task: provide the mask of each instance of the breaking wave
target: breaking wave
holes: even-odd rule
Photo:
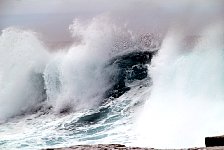
[[[76,19],[69,28],[74,40],[73,45],[68,48],[60,49],[52,52],[41,40],[38,34],[30,31],[14,28],[8,28],[2,31],[0,38],[0,119],[1,123],[0,134],[0,145],[4,148],[8,147],[29,149],[62,146],[67,146],[73,144],[119,143],[164,148],[202,146],[204,137],[210,135],[223,133],[224,120],[223,116],[224,96],[224,72],[223,29],[221,25],[205,29],[199,36],[189,36],[181,33],[176,30],[171,30],[165,37],[149,33],[140,34],[130,30],[125,26],[118,26],[106,17],[98,17],[86,24]],[[15,132],[22,124],[27,132]],[[19,138],[15,140],[14,132]],[[42,130],[44,134],[37,132]]]

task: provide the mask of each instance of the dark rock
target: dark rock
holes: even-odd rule
[[[120,83],[118,83],[113,86],[107,91],[106,90],[105,97],[107,98],[111,97],[116,98],[120,97],[122,95],[126,92],[130,90],[130,87],[122,86],[121,87]]]
[[[148,71],[147,64],[150,64],[151,60],[153,56],[156,52],[144,51],[135,51],[113,58],[106,66],[106,68],[108,68],[112,70],[115,70],[111,73],[110,78],[110,84],[112,85],[105,93],[104,97],[107,98],[111,97],[116,98],[120,97],[122,95],[126,92],[130,90],[130,89],[131,88],[126,86],[126,82],[131,83],[136,80],[140,80],[144,79],[148,77]]]
[[[59,113],[62,114],[66,114],[71,112],[73,108],[72,107],[72,106],[67,105],[65,106],[61,109],[60,109]]]
[[[224,146],[224,136],[217,136],[213,137],[206,137],[205,139],[205,143],[206,147],[222,146]]]
[[[131,147],[126,147],[125,145],[117,144],[100,144],[96,145],[78,145],[65,148],[49,148],[44,150],[91,150],[89,149],[94,150],[154,150],[151,148],[147,148]]]
[[[49,148],[44,150],[91,150],[89,149],[94,150],[157,150],[153,148],[149,148],[133,147],[128,147],[124,145],[116,144],[100,144],[96,145],[78,145],[69,147],[59,148]],[[204,148],[206,147],[203,147],[199,148],[185,148],[183,149],[185,150],[223,150],[224,148],[224,147],[212,147]],[[182,149],[180,149],[180,150],[184,150]],[[177,148],[176,150],[178,150]]]

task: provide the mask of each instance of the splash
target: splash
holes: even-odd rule
[[[127,28],[127,26],[118,26],[111,21],[107,16],[102,15],[85,22],[75,19],[73,23],[69,28],[74,41],[72,46],[62,49],[52,51],[47,48],[41,40],[39,35],[31,31],[14,28],[10,28],[3,30],[0,39],[0,63],[1,67],[0,72],[0,86],[1,90],[0,94],[1,100],[0,99],[1,107],[0,120],[5,120],[11,117],[24,114],[48,109],[57,114],[63,112],[71,112],[93,108],[97,108],[102,101],[104,93],[111,87],[110,83],[110,76],[116,70],[104,68],[110,59],[120,54],[138,50],[150,50],[155,49],[159,46],[159,42],[155,40],[152,34],[147,34],[139,36]]]
[[[27,111],[35,110],[32,106],[37,106],[43,101],[44,97],[43,79],[41,75],[43,71],[48,58],[48,54],[41,42],[37,38],[35,33],[12,28],[7,29],[2,31],[0,39],[0,89],[1,87],[0,94],[0,108],[0,120],[3,120],[15,115],[20,114]]]
[[[118,26],[106,17],[99,16],[85,23],[77,19],[69,28],[74,41],[72,46],[51,52],[44,45],[38,35],[32,31],[10,28],[3,30],[0,39],[0,120],[3,121],[16,116],[39,112],[41,109],[45,112],[50,111],[39,118],[38,123],[50,116],[49,123],[57,118],[59,113],[76,112],[49,125],[51,129],[46,137],[53,133],[60,139],[65,137],[65,141],[69,143],[71,133],[67,134],[66,126],[77,132],[74,125],[77,120],[91,121],[92,117],[100,121],[92,126],[88,124],[83,131],[81,126],[79,137],[83,143],[94,144],[98,141],[111,142],[117,141],[135,145],[135,136],[132,132],[133,114],[137,116],[134,108],[140,106],[148,92],[148,99],[140,116],[136,134],[140,134],[139,140],[136,145],[161,148],[204,146],[204,136],[218,135],[223,133],[223,104],[224,93],[223,80],[224,74],[223,29],[221,23],[207,28],[202,28],[195,34],[201,35],[188,37],[188,29],[176,28],[169,32],[164,39],[160,49],[160,38],[148,33],[137,33],[129,29],[126,25]],[[146,71],[148,67],[144,65],[138,66],[127,65],[132,59],[128,52],[139,51],[148,51],[136,60],[141,64],[141,58],[146,58],[150,60],[146,54],[159,49],[158,53],[152,58],[152,64],[148,63],[150,72],[141,74],[144,79],[149,73],[153,84],[140,82],[134,85],[130,84],[128,90],[123,93],[124,95],[115,99],[107,104],[110,111],[100,111],[99,107],[103,99],[103,94],[111,88],[111,74],[121,73],[122,80],[127,76],[138,78],[138,72]],[[110,62],[118,66],[126,64],[121,70],[112,68],[104,69]],[[100,136],[92,136],[81,138],[89,129]],[[116,85],[126,87],[126,83],[122,81]],[[88,111],[93,108],[99,112],[88,113]],[[38,135],[32,139],[42,139],[43,135]],[[104,119],[99,117],[100,112],[105,113]],[[79,117],[79,110],[88,110],[83,113]],[[103,123],[111,127],[107,131]],[[58,130],[66,131],[56,135]],[[34,129],[37,122],[32,120]],[[15,145],[21,145],[19,140],[17,140]],[[129,72],[123,72],[127,66]],[[47,129],[43,124],[40,129]],[[99,133],[101,128],[106,133]],[[16,141],[8,136],[9,141]],[[8,122],[13,127],[14,123]],[[68,123],[64,124],[65,119]],[[123,135],[119,134],[122,130]],[[149,61],[145,59],[144,63]],[[115,132],[110,129],[113,128]]]
[[[190,49],[186,48],[183,43],[184,37],[183,35],[178,36],[177,32],[170,32],[163,41],[162,46],[159,52],[152,62],[149,73],[150,73],[153,81],[152,91],[146,104],[139,123],[139,130],[141,137],[140,143],[147,146],[161,148],[182,148],[198,146],[204,146],[204,137],[214,135],[219,135],[223,134],[224,117],[223,119],[224,111],[223,112],[224,102],[223,100],[224,96],[224,70],[224,60],[223,29],[221,24],[206,28],[201,34],[201,37],[198,37],[196,44]]]

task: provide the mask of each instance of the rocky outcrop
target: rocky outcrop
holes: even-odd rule
[[[44,150],[157,150],[153,148],[148,148],[132,147],[128,147],[124,145],[116,144],[100,144],[96,145],[78,145],[65,148],[49,148]],[[224,147],[203,147],[199,148],[187,148],[181,150],[224,150]]]
[[[132,147],[126,147],[125,145],[117,144],[100,144],[96,145],[78,145],[65,148],[50,148],[45,150],[153,150],[153,148],[148,148]]]
[[[206,147],[220,146],[224,146],[224,135],[222,136],[208,137],[205,138],[205,143]]]

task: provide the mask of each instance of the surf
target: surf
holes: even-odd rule
[[[64,146],[75,144],[120,143],[135,146],[141,145],[160,148],[179,148],[197,146],[202,146],[205,135],[222,134],[223,118],[223,66],[223,32],[222,23],[215,23],[210,27],[204,26],[198,31],[196,36],[189,36],[189,32],[175,26],[169,29],[166,34],[156,34],[149,32],[141,32],[129,29],[127,25],[116,24],[110,17],[104,15],[93,18],[88,22],[76,19],[69,27],[73,41],[72,45],[52,51],[41,39],[40,35],[32,31],[13,27],[8,28],[2,31],[0,38],[0,117],[1,124],[0,133],[0,146],[4,148],[21,148],[25,149]],[[23,125],[25,132],[17,132]],[[15,132],[19,139],[15,138]],[[43,131],[42,135],[39,131]]]

